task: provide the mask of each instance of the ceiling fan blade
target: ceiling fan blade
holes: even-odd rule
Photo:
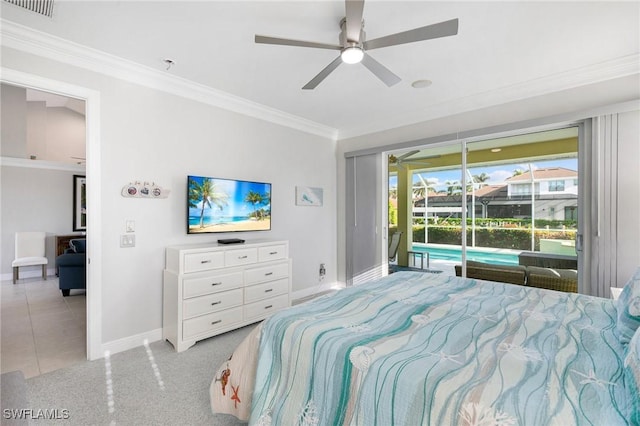
[[[365,52],[362,60],[362,64],[367,68],[382,81],[389,87],[393,86],[401,81],[400,77],[396,75]]]
[[[363,11],[364,5],[364,0],[345,0],[346,18],[346,32],[347,40],[352,42],[359,43],[362,26]]]
[[[332,72],[343,62],[340,56],[339,56],[326,67],[317,75],[302,88],[304,90],[310,90],[315,88],[319,84]]]
[[[442,22],[411,30],[390,35],[367,41],[363,43],[364,48],[368,50],[420,41],[455,35],[458,33],[458,18],[451,20]]]
[[[334,50],[342,50],[341,46],[322,43],[280,38],[267,36],[255,35],[255,43],[292,46],[303,47],[318,48]]]
[[[414,150],[410,151],[397,157],[396,161],[400,162],[409,157],[419,152],[419,150]]]

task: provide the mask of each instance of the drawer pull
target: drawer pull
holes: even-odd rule
[[[221,282],[215,282],[210,285],[214,286],[220,285],[223,283]]]
[[[199,263],[204,264],[213,262],[209,259],[210,260],[203,260]]]
[[[265,276],[268,276],[273,275],[273,272],[272,272],[265,273]]]
[[[245,259],[249,256],[245,255],[243,256],[238,256],[238,259]]]
[[[223,303],[220,301],[216,301],[218,302],[213,302],[212,301],[211,306],[214,306]]]
[[[222,322],[222,320],[218,320],[211,322],[211,325],[214,325]]]
[[[269,254],[271,255],[275,255],[279,253],[276,251],[271,252]]]
[[[273,307],[273,305],[268,305],[263,309],[269,309]]]
[[[266,289],[265,292],[266,293],[273,291],[273,289]]]

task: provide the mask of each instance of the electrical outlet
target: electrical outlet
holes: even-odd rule
[[[122,248],[126,248],[135,247],[135,235],[128,235],[124,234],[126,235],[121,235],[120,243],[120,247]]]
[[[326,274],[326,270],[325,265],[324,263],[321,263],[319,269],[319,281],[322,281],[324,278]]]

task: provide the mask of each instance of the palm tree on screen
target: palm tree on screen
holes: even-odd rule
[[[259,215],[258,208],[261,205],[266,204],[268,198],[268,194],[261,194],[257,192],[253,191],[249,191],[245,198],[245,202],[246,202],[252,205],[254,209],[253,216],[259,219],[262,219],[262,215]]]
[[[227,205],[229,196],[225,192],[219,191],[212,179],[205,179],[200,183],[192,179],[189,182],[189,207],[196,208],[200,203],[200,228],[204,228],[204,212],[206,207],[212,208],[212,204],[217,206],[221,210]]]

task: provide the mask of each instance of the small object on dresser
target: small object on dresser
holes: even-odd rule
[[[227,239],[218,239],[218,243],[221,244],[241,244],[245,242],[245,240],[236,238],[231,238]]]

